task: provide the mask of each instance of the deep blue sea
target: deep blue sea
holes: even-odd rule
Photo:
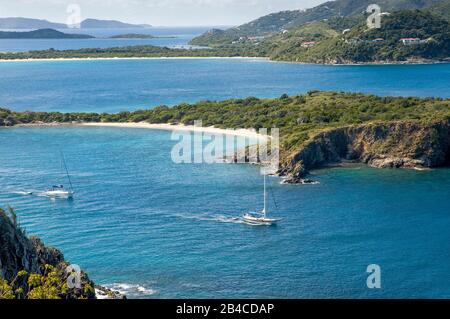
[[[255,228],[232,220],[243,212],[262,208],[262,178],[256,166],[220,164],[174,164],[169,155],[176,141],[171,141],[169,132],[140,129],[76,127],[0,129],[0,207],[15,206],[23,227],[63,251],[67,259],[83,267],[96,282],[118,289],[135,298],[166,298],[173,297],[212,298],[217,297],[240,298],[317,298],[450,297],[450,168],[426,171],[370,169],[364,166],[320,170],[313,173],[312,179],[320,181],[319,185],[304,186],[280,185],[278,178],[269,178],[273,191],[270,209],[284,220],[276,227]],[[316,89],[369,93],[394,96],[431,96],[450,97],[450,65],[378,66],[319,66],[269,62],[252,59],[182,59],[178,60],[150,60],[31,62],[0,63],[0,106],[16,110],[113,112],[210,99],[218,100],[245,96],[274,97],[285,93],[296,94]],[[67,183],[60,165],[60,150],[65,154],[76,193],[73,202],[23,194],[28,191],[41,190],[55,183]],[[373,290],[366,287],[366,267],[370,264],[380,264],[382,273],[382,288]]]
[[[193,297],[198,298],[225,297],[297,298],[376,297],[450,297],[449,251],[450,235],[450,169],[441,169],[420,172],[409,170],[382,170],[363,167],[318,170],[312,176],[321,185],[305,186],[280,185],[278,178],[269,178],[273,191],[270,209],[283,220],[277,227],[259,228],[235,222],[231,219],[249,210],[262,209],[262,178],[256,166],[223,164],[173,164],[170,157],[171,148],[177,142],[171,141],[169,132],[142,129],[57,127],[0,129],[0,203],[13,205],[19,214],[21,224],[31,234],[38,234],[49,244],[59,247],[69,260],[82,266],[96,282],[117,288],[135,298]],[[59,150],[64,150],[76,193],[74,201],[52,200],[45,197],[22,195],[22,191],[41,190],[53,183],[66,183],[60,164]],[[366,266],[377,263],[382,269],[382,289],[373,290],[366,288]]]
[[[113,112],[150,108],[161,104],[172,105],[183,102],[196,102],[202,100],[219,100],[252,96],[261,97],[277,97],[285,93],[298,94],[317,89],[370,93],[379,95],[402,96],[431,96],[450,97],[450,64],[430,65],[343,66],[304,65],[300,64],[270,62],[256,59],[157,59],[153,60],[62,61],[40,62],[12,62],[0,63],[0,106],[6,107],[16,110],[59,111],[70,112],[78,111]]]

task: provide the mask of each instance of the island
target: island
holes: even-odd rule
[[[156,38],[163,39],[178,38],[175,36],[155,36],[147,34],[131,33],[127,33],[129,34],[123,34],[115,35],[108,38],[113,39],[152,39]]]
[[[155,38],[155,36],[146,34],[129,33],[127,34],[123,34],[115,35],[108,38],[115,39],[151,39]]]
[[[19,17],[9,17],[7,18],[0,18],[0,29],[44,29],[48,28],[55,29],[67,29],[69,25],[61,23],[56,23],[45,20],[27,18]],[[153,26],[146,24],[133,24],[125,23],[120,21],[112,20],[107,20],[93,19],[89,18],[84,20],[80,24],[80,28],[96,28],[105,29],[112,28],[116,29],[120,28],[124,29],[129,28],[149,28]]]
[[[69,124],[90,123],[168,123],[174,125],[192,125],[195,120],[202,120],[204,126],[213,126],[217,128],[246,129],[251,128],[255,129],[277,127],[280,131],[280,165],[278,174],[286,179],[286,183],[301,183],[303,178],[312,170],[330,165],[338,165],[344,163],[361,163],[380,168],[406,168],[423,169],[450,165],[450,99],[405,97],[381,97],[363,94],[320,91],[311,91],[306,94],[294,96],[285,95],[274,99],[260,99],[252,97],[222,101],[205,101],[194,104],[181,104],[173,107],[161,106],[150,109],[115,114],[40,112],[16,112],[6,109],[0,109],[0,126],[61,123]]]
[[[94,38],[93,36],[81,34],[71,34],[65,33],[52,29],[40,29],[38,30],[30,31],[26,32],[4,31],[0,31],[0,39],[89,39]]]
[[[255,30],[247,26],[226,31],[214,29],[192,40],[189,44],[199,46],[208,46],[205,48],[177,49],[173,48],[149,46],[133,46],[102,49],[87,49],[59,51],[55,50],[11,53],[0,53],[0,60],[47,59],[94,58],[138,58],[161,57],[253,57],[264,58],[276,61],[323,64],[365,64],[450,62],[450,8],[446,14],[437,15],[434,7],[418,10],[402,10],[384,13],[381,28],[369,28],[366,21],[366,15],[334,16],[329,19],[304,23],[298,26],[294,22],[287,28],[277,32],[267,31],[262,27]],[[142,36],[135,34],[127,34],[114,37],[138,38]]]

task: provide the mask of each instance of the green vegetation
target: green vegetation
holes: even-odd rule
[[[67,275],[65,274],[65,270],[68,265],[67,263],[61,263],[55,267],[48,264],[44,265],[44,274],[30,273],[24,270],[20,271],[10,283],[4,279],[0,277],[0,299],[67,299],[70,290],[67,283]],[[86,282],[76,299],[82,299],[93,298],[95,295],[95,291],[92,285]]]
[[[446,20],[426,11],[414,10],[404,10],[383,16],[381,29],[368,29],[364,16],[355,16],[347,18],[333,18],[327,21],[308,23],[299,27],[291,28],[264,38],[254,38],[242,37],[231,44],[214,44],[213,49],[219,51],[224,48],[237,52],[244,47],[247,51],[256,50],[255,56],[268,56],[273,60],[315,63],[354,63],[377,62],[399,62],[411,60],[447,60],[450,56],[450,23]],[[415,38],[416,43],[402,43],[402,38]],[[202,42],[209,42],[208,37],[217,37],[212,33],[202,37]],[[226,33],[220,33],[222,42],[226,43]]]
[[[151,39],[155,38],[154,36],[146,34],[141,34],[131,33],[127,33],[129,34],[124,34],[116,35],[109,37],[112,39]]]
[[[383,18],[381,29],[369,29],[364,22],[353,28],[345,34],[326,39],[311,48],[303,48],[299,46],[290,45],[280,50],[273,51],[271,58],[278,60],[283,60],[322,63],[344,63],[385,61],[392,62],[405,61],[409,59],[428,59],[433,60],[446,59],[450,57],[450,23],[432,14],[417,10],[413,11],[399,11]],[[417,38],[420,43],[406,44],[400,41],[404,38]],[[275,39],[275,43],[280,42]]]
[[[27,32],[12,32],[0,31],[0,39],[85,39],[94,38],[93,36],[80,34],[68,34],[52,29],[40,29],[36,30]]]
[[[43,51],[38,51],[11,53],[0,53],[0,59],[8,60],[17,59],[92,58],[110,58],[193,57],[264,57],[274,60],[313,63],[332,63],[336,64],[363,63],[450,61],[450,22],[436,14],[423,10],[402,10],[383,16],[380,29],[368,29],[365,15],[353,15],[349,17],[334,17],[325,21],[307,23],[265,36],[245,36],[241,29],[236,31],[230,39],[230,33],[219,30],[212,30],[198,38],[192,44],[202,45],[214,43],[210,48],[186,49],[175,49],[150,45],[121,47],[101,49],[96,48],[60,51],[52,49]],[[137,37],[141,35],[129,34],[115,37]],[[402,42],[404,38],[414,39],[409,42]]]
[[[267,15],[243,25],[227,30],[203,35],[192,40],[191,44],[200,45],[209,45],[211,46],[225,44],[229,44],[240,37],[251,36],[266,36],[313,22],[317,22],[338,17],[351,17],[360,16],[363,11],[364,13],[370,4],[376,3],[381,7],[384,12],[389,12],[408,9],[420,9],[430,7],[434,5],[438,6],[449,2],[448,0],[420,0],[416,1],[404,0],[380,0],[376,1],[370,0],[338,0],[334,1],[329,1],[313,8],[305,10],[284,11]]]
[[[95,298],[94,284],[89,279],[85,273],[81,272],[81,288],[69,288],[67,281],[69,274],[65,271],[69,265],[64,259],[61,253],[57,249],[45,247],[39,239],[35,237],[27,238],[25,232],[19,225],[15,211],[10,206],[7,212],[0,208],[0,299],[80,299]]]
[[[282,146],[286,149],[298,146],[308,139],[311,135],[325,129],[372,122],[385,122],[405,120],[427,122],[446,119],[450,119],[450,100],[445,100],[438,98],[419,98],[379,97],[371,95],[314,91],[304,95],[292,96],[285,95],[275,99],[259,99],[252,97],[244,99],[235,99],[223,101],[205,101],[194,104],[181,104],[174,107],[160,106],[152,109],[114,114],[74,113],[15,112],[0,108],[0,125],[14,125],[18,124],[62,122],[66,123],[82,121],[87,122],[138,122],[183,124],[190,125],[196,120],[202,120],[204,126],[215,126],[221,128],[264,128],[276,127],[280,128]]]
[[[430,12],[443,18],[449,21],[450,21],[450,1],[444,1],[437,4],[426,9],[427,12]]]
[[[147,45],[142,46],[134,46],[107,48],[106,49],[92,48],[76,50],[58,50],[52,49],[41,51],[19,52],[0,53],[0,59],[4,60],[23,59],[50,59],[73,58],[146,58],[169,57],[218,57],[263,56],[259,50],[253,46],[227,47],[220,48],[220,50],[212,49],[173,49],[165,47]]]
[[[323,41],[337,37],[341,33],[334,29],[326,22],[318,22],[314,23],[309,23],[300,27],[291,29],[273,36],[265,40],[260,47],[264,47],[270,58],[274,60],[297,61],[297,57],[299,53],[308,52],[307,48],[302,46],[306,43],[314,41],[314,45]]]

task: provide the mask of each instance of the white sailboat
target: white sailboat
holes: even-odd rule
[[[268,198],[266,188],[266,174],[264,174],[264,206],[263,210],[259,213],[245,213],[242,217],[243,221],[248,224],[250,225],[259,226],[270,226],[276,224],[277,222],[281,220],[282,219],[273,218],[269,218],[268,215],[268,207],[267,202]]]
[[[65,156],[61,153],[62,158],[62,162],[64,166],[68,180],[70,185],[70,189],[66,189],[63,185],[55,185],[45,191],[43,195],[54,198],[65,198],[70,199],[68,198],[73,198],[74,193],[72,183],[70,177],[64,157]]]

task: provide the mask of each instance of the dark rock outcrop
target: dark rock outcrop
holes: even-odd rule
[[[65,261],[62,253],[55,248],[45,246],[39,238],[35,237],[27,237],[24,230],[17,225],[17,218],[13,210],[9,215],[0,208],[0,279],[5,279],[17,291],[19,288],[22,292],[15,297],[20,298],[25,298],[31,287],[28,284],[27,280],[19,274],[25,270],[27,276],[31,274],[44,275],[49,271],[48,267],[52,267],[56,274],[58,279],[62,284],[66,283],[70,275],[66,270],[69,263]],[[60,294],[60,298],[68,299],[87,298],[95,298],[94,285],[86,273],[81,272],[81,288],[72,288]]]
[[[364,163],[374,167],[387,168],[429,168],[450,165],[450,121],[440,121],[429,124],[423,124],[415,122],[398,122],[342,127],[321,132],[309,140],[296,152],[289,154],[283,154],[279,175],[288,176],[287,182],[295,183],[307,174],[310,170],[345,161]]]

